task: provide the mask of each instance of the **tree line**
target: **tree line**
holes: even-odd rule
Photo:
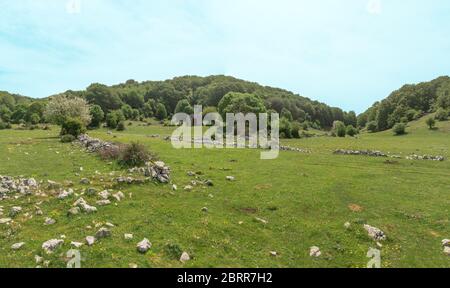
[[[405,124],[411,121],[416,120],[430,113],[436,113],[436,119],[442,121],[447,120],[450,113],[450,76],[442,76],[429,82],[425,82],[414,85],[406,85],[390,94],[387,98],[380,102],[377,102],[366,111],[358,116],[358,126],[362,128],[366,127],[371,132],[383,131],[396,127],[402,127],[396,124]]]
[[[112,129],[123,129],[125,120],[143,120],[147,118],[155,118],[163,121],[180,112],[192,114],[194,105],[203,105],[205,113],[214,112],[225,113],[272,112],[280,113],[281,119],[281,135],[287,138],[299,137],[299,130],[317,129],[331,130],[335,136],[355,135],[361,128],[366,128],[370,131],[381,131],[392,128],[396,124],[414,120],[430,112],[436,112],[443,119],[447,118],[450,107],[450,77],[443,77],[416,85],[407,85],[392,93],[387,99],[376,103],[365,112],[357,116],[353,111],[348,112],[282,89],[265,86],[227,76],[220,75],[205,77],[191,76],[177,77],[171,80],[138,82],[130,79],[124,83],[112,86],[94,83],[82,91],[69,91],[40,100],[36,100],[18,95],[13,95],[6,92],[0,92],[0,127],[11,124],[34,124],[50,122],[62,125],[61,121],[45,112],[54,109],[50,105],[58,102],[66,118],[71,118],[82,110],[81,123],[91,128],[97,128],[104,123]],[[70,111],[70,105],[77,107],[82,104],[78,99],[84,100],[90,109],[81,108]],[[63,106],[63,102],[71,103]]]

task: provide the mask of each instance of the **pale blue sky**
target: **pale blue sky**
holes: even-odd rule
[[[224,74],[286,89],[317,100],[349,110],[363,111],[374,102],[383,98],[403,84],[430,80],[438,76],[450,74],[450,1],[444,0],[183,0],[0,0],[0,89],[35,97],[43,97],[70,89],[74,90],[83,89],[94,81],[112,85],[129,79],[144,80],[161,80],[182,75],[197,75]],[[66,4],[75,1],[75,6]]]

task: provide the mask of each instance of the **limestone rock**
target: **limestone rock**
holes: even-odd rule
[[[47,226],[54,225],[56,222],[56,220],[47,217],[45,220],[44,225]]]
[[[310,257],[312,257],[317,258],[321,256],[322,254],[319,247],[314,246],[310,248]]]
[[[88,246],[93,246],[95,242],[96,238],[95,240],[95,237],[91,236],[87,236],[86,239],[85,239]]]
[[[11,246],[11,249],[15,251],[19,250],[26,244],[23,242],[19,242],[21,243],[16,243]]]
[[[387,238],[384,232],[377,228],[369,225],[364,225],[364,229],[368,232],[368,236],[374,240],[377,241],[383,241],[387,239]]]
[[[180,258],[180,262],[185,263],[189,261],[190,261],[190,256],[187,252],[183,252]]]
[[[152,245],[149,240],[145,238],[140,242],[137,245],[137,249],[139,252],[144,254],[145,253],[152,247]]]
[[[95,235],[96,240],[97,239],[101,239],[111,237],[111,235],[112,235],[110,230],[106,228],[100,228]]]
[[[52,253],[61,246],[64,242],[64,240],[60,239],[52,239],[43,243],[42,248],[47,254],[51,254]]]

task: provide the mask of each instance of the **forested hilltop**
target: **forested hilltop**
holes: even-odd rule
[[[301,123],[308,123],[311,127],[324,129],[332,127],[334,120],[344,121],[351,125],[356,125],[356,116],[354,112],[347,113],[342,110],[295,94],[286,90],[265,86],[227,76],[220,75],[207,77],[189,76],[179,77],[164,81],[148,81],[140,83],[130,79],[125,83],[108,87],[101,84],[92,84],[84,91],[73,92],[69,91],[65,93],[78,95],[85,98],[91,103],[98,105],[106,112],[123,108],[130,114],[129,108],[138,110],[132,112],[135,116],[139,114],[146,117],[157,116],[162,108],[159,104],[163,104],[168,116],[176,112],[189,112],[193,106],[199,104],[204,106],[204,110],[209,112],[216,110],[223,112],[227,107],[221,107],[220,103],[227,94],[231,93],[234,107],[228,107],[229,112],[257,112],[273,110],[283,115],[292,121],[297,121]]]
[[[443,76],[429,82],[425,82],[414,85],[405,85],[402,88],[391,93],[389,97],[380,102],[376,102],[373,106],[363,113],[358,116],[358,127],[367,127],[371,132],[382,131],[389,129],[400,123],[407,123],[420,118],[427,114],[436,112],[436,116],[437,120],[444,121],[448,119],[450,108],[450,77]]]
[[[82,91],[69,91],[43,99],[33,99],[0,91],[0,128],[7,128],[14,124],[29,124],[33,125],[50,122],[62,125],[64,118],[75,118],[91,128],[96,128],[104,123],[113,130],[122,125],[125,120],[144,120],[151,117],[165,122],[175,113],[181,112],[192,114],[194,105],[203,105],[205,113],[217,111],[222,114],[239,112],[246,113],[277,112],[281,115],[280,132],[284,138],[300,137],[308,128],[327,130],[331,128],[334,136],[354,135],[366,128],[371,132],[387,130],[398,124],[405,123],[419,118],[427,114],[436,112],[436,120],[446,120],[449,114],[450,104],[450,77],[444,76],[431,81],[413,85],[406,85],[393,93],[383,101],[375,103],[371,108],[357,117],[354,111],[346,112],[341,109],[324,104],[282,89],[265,86],[227,76],[220,75],[208,77],[185,76],[163,81],[154,81],[138,82],[130,79],[124,83],[112,86],[94,83]],[[61,114],[55,116],[56,111]]]

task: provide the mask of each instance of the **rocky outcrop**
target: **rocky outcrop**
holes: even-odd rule
[[[424,155],[418,155],[414,154],[406,157],[407,160],[412,160],[429,161],[436,161],[441,162],[445,160],[445,158],[444,156],[440,156]]]
[[[347,155],[360,156],[379,157],[388,157],[388,155],[380,151],[364,150],[349,150],[339,149],[333,152],[336,155]]]
[[[128,171],[131,174],[140,174],[146,177],[151,178],[161,183],[170,183],[171,172],[170,167],[165,164],[164,162],[160,161],[154,162],[147,162],[145,167],[137,167],[133,168]],[[126,178],[122,177],[118,178],[118,182],[126,183],[131,184],[137,180],[130,177]]]
[[[24,195],[30,195],[38,189],[38,185],[37,181],[33,178],[15,178],[8,176],[0,176],[0,200],[6,199],[13,195],[17,193]]]
[[[119,150],[119,146],[115,144],[98,139],[92,138],[85,134],[83,134],[78,137],[78,143],[85,147],[88,151],[92,153],[99,152],[105,149],[115,149]]]

